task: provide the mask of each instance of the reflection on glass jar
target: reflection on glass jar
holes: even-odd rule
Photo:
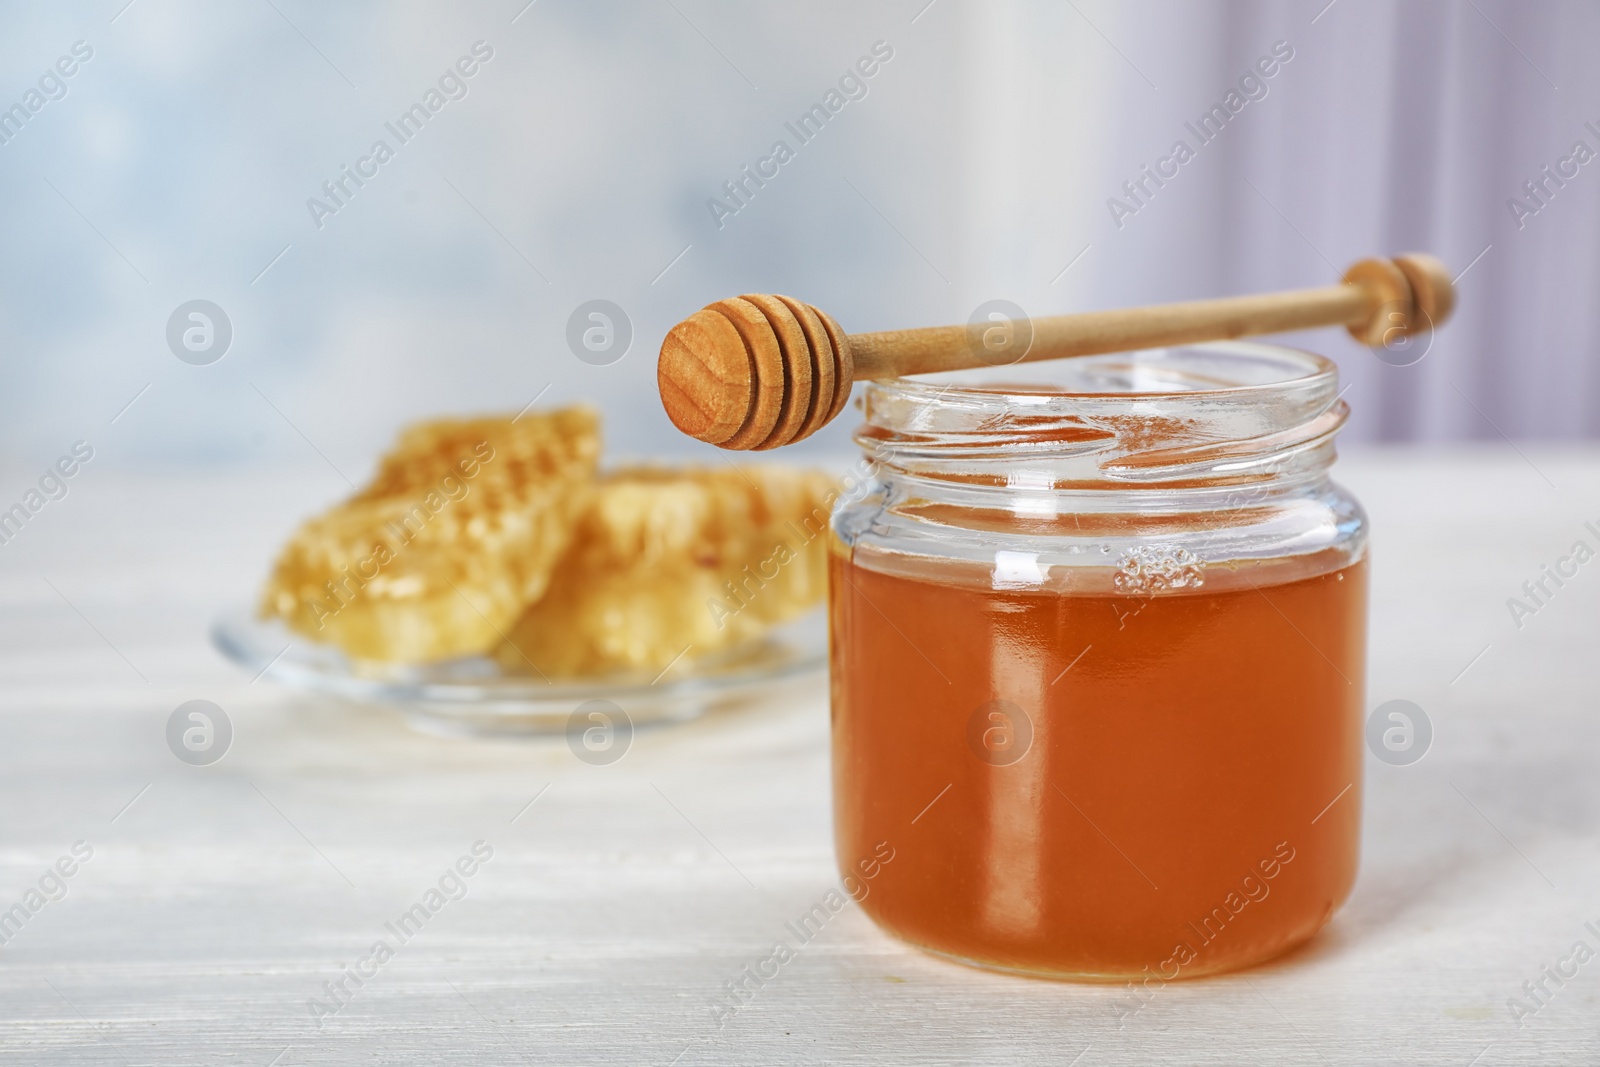
[[[875,486],[834,513],[830,600],[836,842],[843,871],[885,840],[897,850],[862,906],[883,928],[923,948],[985,966],[1084,979],[1189,977],[1260,962],[1312,936],[1350,893],[1358,858],[1366,617],[1365,518],[1355,500],[1329,481],[1334,436],[1347,417],[1333,364],[1320,356],[1254,343],[1220,343],[869,383],[858,442],[877,465]]]

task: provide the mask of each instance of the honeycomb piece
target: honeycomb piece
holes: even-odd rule
[[[546,595],[528,608],[496,655],[506,668],[566,677],[633,671],[652,674],[751,639],[822,601],[826,588],[826,535],[829,507],[837,492],[824,473],[763,465],[676,470],[645,467],[620,470],[602,477]]]
[[[413,424],[403,430],[394,448],[382,457],[370,485],[357,494],[357,499],[374,499],[425,492],[438,486],[446,475],[466,473],[457,464],[476,455],[481,461],[483,448],[494,455],[473,477],[475,485],[491,485],[513,491],[571,477],[574,462],[584,465],[585,478],[592,474],[599,455],[599,415],[591,407],[577,406],[544,413],[508,418],[441,419]]]
[[[355,658],[420,663],[485,652],[497,646],[525,606],[543,595],[587,502],[599,448],[597,415],[589,409],[572,408],[541,415],[429,422],[410,428],[381,463],[373,483],[350,499],[302,525],[282,551],[262,598],[261,614],[281,617],[292,630],[314,640],[332,643]]]

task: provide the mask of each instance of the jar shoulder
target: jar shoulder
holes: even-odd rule
[[[1041,574],[1054,570],[1115,571],[1141,559],[1178,566],[1189,560],[1206,570],[1254,564],[1301,575],[1339,569],[1364,558],[1369,530],[1367,515],[1354,494],[1327,478],[1290,490],[1253,493],[1248,489],[1191,497],[1148,490],[1113,494],[1015,494],[966,497],[942,492],[920,495],[915,488],[885,480],[872,483],[863,493],[838,502],[831,521],[838,549],[865,565],[993,573],[1010,566]]]

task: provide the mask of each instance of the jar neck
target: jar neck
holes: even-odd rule
[[[867,419],[855,438],[889,491],[974,506],[1045,512],[1240,508],[1323,485],[1335,456],[1334,439],[1350,412],[1338,394],[1336,369],[1323,357],[1270,346],[1236,343],[1118,354],[1021,367],[868,383],[861,402]]]
[[[1252,476],[1208,481],[1075,484],[1049,483],[1044,473],[1024,469],[1016,480],[999,483],[909,471],[868,456],[863,468],[870,470],[886,502],[899,507],[918,500],[959,509],[1006,512],[1019,518],[1079,515],[1172,516],[1211,513],[1219,514],[1273,507],[1297,497],[1322,493],[1329,487],[1333,452],[1330,445],[1320,457],[1309,457],[1293,471],[1280,468],[1261,471]]]

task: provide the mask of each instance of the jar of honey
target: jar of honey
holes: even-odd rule
[[[1358,863],[1366,629],[1366,521],[1358,502],[1329,480],[1336,434],[1348,415],[1330,360],[1284,347],[1227,342],[869,382],[858,441],[876,468],[873,483],[834,512],[830,571],[832,738],[836,841],[841,869],[865,911],[888,932],[934,953],[986,967],[1071,979],[1166,981],[1246,966],[1284,952],[1321,929],[1350,892]]]

